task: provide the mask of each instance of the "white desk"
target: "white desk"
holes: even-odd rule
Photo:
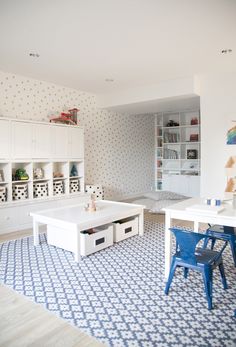
[[[232,205],[226,202],[222,205],[226,208],[217,214],[216,215],[208,214],[204,211],[204,214],[200,211],[192,212],[186,210],[186,208],[193,205],[204,204],[204,199],[200,198],[191,198],[183,201],[172,205],[168,207],[163,209],[165,212],[165,277],[168,278],[171,261],[172,245],[172,238],[171,231],[168,229],[171,227],[171,223],[172,219],[177,219],[189,221],[194,221],[194,231],[198,232],[200,222],[203,223],[217,224],[222,225],[236,227],[236,210],[232,208]]]
[[[49,227],[57,228],[64,233],[65,244],[69,242],[70,243],[69,248],[64,248],[74,252],[76,261],[80,261],[80,232],[84,230],[93,228],[107,224],[122,219],[135,216],[138,216],[138,234],[143,236],[143,216],[144,206],[132,204],[102,200],[96,202],[97,211],[93,212],[85,211],[84,204],[80,204],[72,206],[65,207],[30,213],[33,218],[33,226],[34,244],[36,247],[39,243],[39,224],[45,224]]]

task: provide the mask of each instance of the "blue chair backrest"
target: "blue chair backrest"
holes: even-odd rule
[[[170,230],[174,233],[180,254],[181,259],[182,259],[192,265],[197,265],[197,263],[195,253],[195,249],[200,240],[207,237],[205,235],[190,231],[181,229],[174,228],[170,228]]]
[[[236,235],[235,230],[235,228],[233,227],[227,226],[223,226],[224,232],[226,234],[232,235]]]

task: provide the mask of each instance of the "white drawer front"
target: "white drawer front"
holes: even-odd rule
[[[118,242],[126,239],[133,236],[138,234],[138,216],[136,217],[123,220],[113,223],[114,225],[114,242]]]
[[[50,205],[46,203],[42,203],[42,204],[29,205],[22,206],[17,208],[16,211],[18,211],[19,217],[20,218],[19,220],[20,224],[31,224],[32,226],[33,219],[30,215],[31,212],[38,211],[45,209],[50,208]]]
[[[2,230],[13,227],[17,222],[17,220],[19,224],[19,219],[20,215],[17,210],[16,208],[16,210],[5,208],[1,210],[0,211],[0,234]]]
[[[81,233],[80,236],[80,243],[81,241],[80,251],[82,256],[86,256],[101,250],[112,245],[113,245],[113,225],[106,225],[108,226],[97,227],[99,228],[94,228],[97,232],[92,234],[87,234]]]

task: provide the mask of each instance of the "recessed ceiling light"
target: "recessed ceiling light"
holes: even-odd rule
[[[31,57],[38,58],[41,56],[37,53],[34,53],[30,52],[29,55]]]
[[[114,82],[114,79],[110,78],[106,78],[105,81],[106,82]]]
[[[223,54],[225,54],[232,53],[232,49],[222,49],[221,52]]]

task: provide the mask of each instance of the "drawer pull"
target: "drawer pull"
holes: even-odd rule
[[[129,227],[125,229],[125,234],[126,234],[132,231],[132,227]]]
[[[102,237],[102,238],[95,240],[95,244],[96,246],[101,244],[105,242],[105,237]]]

